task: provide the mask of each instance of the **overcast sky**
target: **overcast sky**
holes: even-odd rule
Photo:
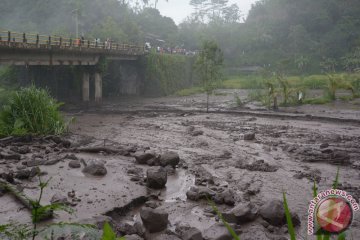
[[[162,15],[170,17],[178,24],[184,19],[191,14],[193,10],[191,6],[189,4],[190,0],[168,0],[168,3],[164,0],[159,0],[157,8],[158,8]],[[235,3],[239,6],[239,7],[243,15],[246,16],[248,12],[251,7],[251,4],[255,3],[258,0],[231,0],[228,2]]]

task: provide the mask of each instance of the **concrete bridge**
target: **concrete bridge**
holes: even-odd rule
[[[94,79],[94,84],[95,94],[94,98],[95,102],[100,102],[102,98],[102,75],[98,65],[103,61],[136,61],[145,54],[144,46],[131,45],[112,42],[100,42],[95,40],[75,39],[67,38],[59,36],[48,36],[36,34],[30,34],[5,31],[0,31],[0,65],[5,65],[24,66],[28,67],[35,66],[77,66],[82,71],[82,99],[86,102],[90,102],[90,78]]]

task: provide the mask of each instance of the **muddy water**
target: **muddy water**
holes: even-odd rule
[[[256,117],[236,114],[208,114],[196,112],[166,112],[167,109],[188,110],[201,108],[201,95],[193,97],[157,99],[146,102],[141,100],[108,104],[104,106],[104,110],[125,111],[132,106],[137,112],[116,114],[82,113],[75,114],[76,122],[70,129],[74,135],[91,137],[92,141],[84,145],[91,146],[110,145],[114,143],[124,146],[134,146],[140,149],[150,149],[160,154],[165,151],[174,151],[178,153],[182,161],[187,165],[187,169],[177,168],[174,175],[169,175],[166,189],[156,192],[147,189],[143,182],[134,182],[127,170],[134,167],[140,168],[142,178],[149,166],[136,165],[133,157],[101,154],[74,154],[79,158],[87,161],[95,159],[105,161],[108,174],[101,178],[85,176],[80,169],[70,169],[66,160],[52,166],[41,166],[42,171],[46,171],[53,178],[50,183],[49,190],[45,192],[44,203],[48,203],[54,192],[66,195],[73,189],[80,200],[75,207],[76,215],[60,213],[54,221],[76,221],[102,214],[127,205],[135,199],[152,194],[158,196],[157,201],[165,211],[169,213],[169,229],[173,230],[178,223],[186,223],[203,231],[216,222],[216,216],[209,214],[207,201],[192,202],[186,199],[186,191],[192,186],[204,179],[209,181],[201,182],[204,186],[233,190],[236,203],[249,201],[259,206],[273,199],[281,199],[283,190],[287,193],[290,208],[299,215],[302,223],[297,231],[301,239],[306,239],[306,224],[308,204],[312,197],[312,182],[310,177],[305,177],[312,171],[318,170],[320,178],[318,185],[320,190],[329,189],[335,177],[338,166],[325,161],[321,162],[308,162],[313,158],[302,149],[319,150],[321,144],[328,143],[331,149],[349,153],[351,164],[340,166],[340,182],[348,184],[353,192],[359,196],[360,176],[360,125],[354,123],[332,122],[281,117],[277,118]],[[10,219],[25,222],[30,220],[28,212],[6,194],[0,198],[0,223],[7,223]],[[341,107],[337,109],[322,107],[326,113],[333,113],[336,117],[346,110],[351,113],[349,118],[357,116],[358,110]],[[122,214],[126,221],[138,221],[141,204]],[[213,108],[232,105],[232,94],[225,96],[217,96]],[[34,187],[38,184],[35,179],[31,181],[24,181],[25,191],[29,196],[35,196],[39,193]],[[360,215],[356,214],[349,235],[360,236]],[[243,166],[247,164],[251,166],[258,161],[269,167],[276,167],[276,171],[265,171],[255,167],[250,170]],[[276,239],[286,235],[263,228],[269,239]],[[252,223],[242,226],[243,232],[262,225],[257,219]],[[256,139],[252,141],[244,141],[243,134],[255,131]],[[16,164],[0,165],[2,171],[16,168]],[[314,115],[319,113],[318,109],[312,112],[311,107],[302,111]],[[191,128],[203,132],[195,137],[191,133]],[[232,207],[219,205],[220,210],[226,211]],[[294,178],[299,173],[305,174],[303,178]]]

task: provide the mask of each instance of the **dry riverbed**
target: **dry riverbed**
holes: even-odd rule
[[[75,214],[59,212],[50,222],[68,221],[100,224],[105,221],[111,221],[118,233],[132,239],[202,239],[200,235],[205,239],[230,239],[226,230],[207,202],[206,197],[213,199],[226,218],[240,234],[241,239],[288,239],[281,212],[272,210],[282,198],[282,192],[286,191],[291,211],[297,224],[296,230],[300,239],[307,239],[307,209],[312,196],[312,180],[316,180],[320,190],[330,189],[339,166],[341,188],[349,192],[359,201],[360,193],[360,123],[357,119],[359,112],[355,103],[352,108],[322,106],[322,110],[310,111],[311,107],[284,109],[279,113],[265,111],[252,103],[242,108],[234,107],[233,92],[226,95],[215,97],[211,109],[223,113],[204,113],[198,111],[204,107],[203,96],[127,100],[119,103],[104,104],[103,108],[86,112],[68,113],[77,119],[71,127],[71,133],[61,138],[54,137],[27,139],[10,139],[1,142],[0,172],[3,180],[14,184],[29,197],[35,198],[38,194],[38,178],[33,176],[40,171],[43,179],[52,178],[42,200],[44,205],[52,201],[64,202],[75,210]],[[31,221],[29,211],[10,194],[0,194],[0,225],[14,221],[24,223]],[[356,213],[348,235],[354,239],[360,238],[360,215]],[[340,115],[344,110],[348,113],[343,122]],[[167,181],[162,189],[164,174]],[[326,115],[329,119],[313,117]],[[161,164],[164,168],[153,166]]]

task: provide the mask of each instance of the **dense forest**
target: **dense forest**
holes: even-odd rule
[[[150,1],[103,0],[17,0],[3,0],[0,9],[0,29],[19,31],[30,31],[50,34],[75,35],[74,15],[78,14],[81,34],[88,38],[99,37],[103,38],[110,37],[115,40],[125,42],[132,42],[143,44],[148,36],[165,41],[165,45],[171,47],[180,46],[192,50],[199,49],[202,39],[213,39],[217,41],[223,50],[227,67],[234,68],[245,66],[273,66],[280,62],[287,62],[287,68],[296,73],[300,71],[309,73],[320,72],[320,62],[331,61],[340,72],[345,67],[360,65],[352,60],[352,56],[359,54],[360,38],[360,5],[358,0],[319,0],[315,1],[307,0],[262,0],[253,5],[247,17],[241,12],[236,4],[231,4],[226,0],[191,0],[190,4],[194,7],[194,13],[177,26],[171,18],[161,16],[160,12],[155,8],[155,4]]]

